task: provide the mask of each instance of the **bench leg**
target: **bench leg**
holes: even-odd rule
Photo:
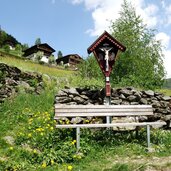
[[[150,125],[147,125],[147,147],[149,151],[150,149]]]
[[[77,127],[76,130],[76,141],[77,153],[79,151],[80,147],[80,127]]]

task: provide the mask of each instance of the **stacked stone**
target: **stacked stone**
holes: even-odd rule
[[[171,127],[170,123],[171,121],[171,97],[169,96],[165,96],[161,93],[155,92],[151,90],[145,91],[139,91],[132,87],[127,87],[129,88],[112,89],[111,92],[111,105],[152,105],[153,107],[154,112],[154,116],[147,118],[145,118],[145,120],[152,121],[157,121],[161,120],[167,122],[170,127]],[[104,89],[102,90],[92,90],[88,88],[69,88],[69,87],[62,90],[60,90],[56,96],[55,101],[56,104],[78,105],[82,104],[83,105],[91,104],[96,105],[102,105],[104,102],[105,93]]]
[[[16,67],[11,67],[3,63],[0,63],[0,103],[1,103],[7,98],[19,91],[25,92],[36,93],[40,93],[43,87],[43,83],[42,76],[36,73],[23,72],[19,69]]]

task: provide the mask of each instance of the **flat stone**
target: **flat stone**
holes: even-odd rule
[[[169,96],[166,96],[162,97],[162,100],[166,101],[170,101],[171,99],[171,97]]]
[[[77,118],[72,118],[70,122],[74,124],[77,124],[82,122],[83,120],[83,118],[79,117],[75,117]]]
[[[119,93],[122,94],[127,97],[133,94],[133,92],[129,90],[125,89],[122,89],[122,91],[121,89]]]
[[[67,93],[67,94],[78,95],[79,95],[79,94],[75,88],[71,88],[69,89],[64,89],[63,91]]]
[[[132,95],[128,96],[127,99],[131,102],[135,102],[136,100],[136,96]]]
[[[144,91],[145,94],[149,96],[154,96],[154,91],[150,90],[146,90],[148,91]]]
[[[164,117],[164,121],[171,121],[171,115],[165,115]]]
[[[148,102],[145,98],[141,98],[140,100],[140,104],[146,104],[144,105],[148,104]]]
[[[67,96],[67,93],[61,90],[58,92],[58,96]]]
[[[81,98],[85,100],[86,100],[90,99],[85,95],[80,95]]]
[[[111,104],[118,105],[122,103],[122,100],[120,99],[116,100],[111,100]]]
[[[125,100],[126,98],[122,93],[119,97],[120,99]]]
[[[85,100],[79,96],[76,96],[72,99],[79,104],[83,104]]]

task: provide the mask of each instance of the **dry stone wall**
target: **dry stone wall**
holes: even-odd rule
[[[146,118],[148,117],[139,118],[140,121],[163,121],[167,123],[167,127],[171,127],[171,97],[169,96],[165,96],[161,93],[152,91],[153,90],[143,91],[139,91],[132,87],[128,87],[126,88],[121,88],[115,89],[114,87],[111,91],[111,105],[152,105],[153,107],[154,115],[155,116]],[[55,103],[57,104],[78,105],[82,104],[85,105],[89,104],[98,105],[102,105],[104,102],[105,93],[104,90],[92,90],[88,88],[71,88],[67,87],[64,89],[59,91],[55,98]]]
[[[39,94],[43,88],[43,83],[42,76],[39,74],[35,73],[23,72],[19,69],[16,67],[11,67],[3,63],[0,63],[0,103],[4,102],[5,99],[19,92],[37,93]]]

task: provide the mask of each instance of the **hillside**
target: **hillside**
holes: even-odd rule
[[[105,171],[120,170],[130,171],[134,170],[141,171],[147,171],[150,167],[154,171],[164,170],[165,169],[169,170],[171,165],[170,159],[171,150],[170,146],[171,142],[171,131],[155,129],[151,131],[151,140],[152,152],[147,155],[146,148],[146,129],[140,129],[138,140],[133,132],[122,132],[120,133],[107,130],[98,130],[91,132],[87,130],[82,131],[81,138],[81,145],[82,149],[77,153],[75,143],[75,130],[69,129],[56,129],[54,119],[54,100],[57,99],[57,92],[61,92],[61,100],[65,98],[66,92],[61,91],[64,86],[75,86],[79,87],[80,83],[86,87],[86,82],[84,79],[79,80],[74,71],[64,70],[55,67],[51,67],[27,61],[23,58],[4,56],[0,56],[0,63],[6,63],[11,66],[15,66],[19,68],[11,67],[2,64],[1,79],[1,90],[8,91],[11,95],[9,99],[1,103],[0,114],[0,170],[16,171],[51,171],[55,170],[78,171],[76,170],[87,171],[91,170],[98,171]],[[100,98],[93,95],[99,95],[94,89],[87,93],[95,100]],[[42,89],[39,90],[40,82],[42,86],[42,80],[40,76],[43,76],[44,83]],[[74,94],[68,94],[67,98],[73,98],[76,92],[71,89]],[[26,92],[21,87],[17,87],[21,82],[25,87]],[[87,99],[85,93],[88,89],[87,86],[82,98]],[[28,74],[28,71],[37,72],[40,74]],[[161,104],[156,104],[153,96],[151,101],[155,102],[156,107]],[[113,99],[115,105],[118,99]],[[161,106],[166,104],[163,100]],[[92,86],[93,82],[88,82]],[[162,113],[166,111],[160,109]],[[32,76],[35,75],[38,79]],[[137,93],[138,96],[142,93]],[[158,96],[158,99],[163,98]],[[80,100],[77,97],[76,101]],[[3,97],[6,95],[4,92]]]
[[[70,70],[66,70],[61,67],[55,67],[44,65],[39,64],[34,62],[30,60],[26,60],[25,58],[17,57],[13,55],[8,55],[0,52],[0,63],[4,63],[10,65],[8,66],[13,66],[17,67],[23,71],[37,72],[43,74],[48,74],[49,76],[60,77],[64,77],[69,78],[69,77],[74,75],[75,72]]]
[[[165,80],[167,81],[165,82],[163,87],[166,88],[171,89],[171,78]]]
[[[0,30],[0,48],[1,48],[6,45],[10,45],[8,44],[15,46],[18,44],[20,44],[21,46],[21,44],[16,38],[2,30]]]

